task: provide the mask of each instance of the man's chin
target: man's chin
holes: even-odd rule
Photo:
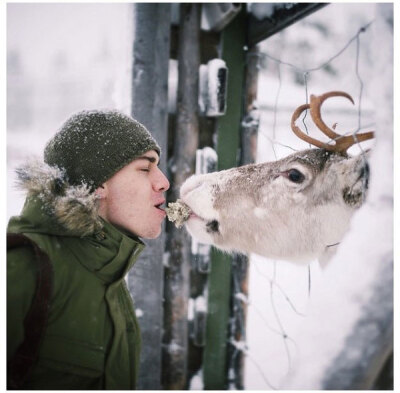
[[[154,239],[160,236],[160,235],[162,231],[161,225],[156,226],[158,227],[150,228],[143,228],[143,229],[131,227],[127,225],[124,225],[112,223],[118,229],[122,232],[125,233],[129,234],[142,239]]]
[[[152,230],[151,229],[145,232],[142,233],[144,234],[138,236],[143,239],[149,239],[149,240],[158,238],[160,235],[162,231],[161,226],[159,228]]]

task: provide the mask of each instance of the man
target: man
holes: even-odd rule
[[[47,145],[44,152],[44,162],[28,165],[18,170],[20,185],[27,190],[27,198],[21,215],[10,219],[8,233],[25,235],[34,245],[15,247],[8,251],[7,284],[7,335],[8,387],[27,389],[134,389],[137,380],[140,346],[140,333],[133,306],[124,278],[145,246],[139,238],[156,238],[160,233],[165,214],[162,205],[165,201],[163,194],[169,187],[169,182],[158,167],[160,148],[145,127],[133,119],[115,111],[92,111],[78,113],[70,118]],[[38,285],[37,276],[38,263],[36,259],[42,251],[52,267],[49,307],[37,351],[31,349],[35,362],[31,365],[22,365],[26,346],[32,345],[31,333],[41,329],[36,317],[26,317],[34,314],[31,308]]]

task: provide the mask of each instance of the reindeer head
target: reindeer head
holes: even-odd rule
[[[295,153],[278,161],[249,165],[204,175],[193,176],[186,181],[181,188],[181,199],[190,207],[193,212],[186,224],[189,233],[200,242],[210,244],[227,251],[251,252],[272,258],[299,261],[308,261],[328,255],[341,240],[348,227],[351,216],[364,200],[368,184],[369,171],[365,155],[354,157],[347,156],[340,139],[335,143],[340,149],[323,148],[306,150]],[[299,116],[297,110],[293,116]]]

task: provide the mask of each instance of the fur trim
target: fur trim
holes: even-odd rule
[[[87,236],[100,231],[102,227],[102,223],[98,213],[99,206],[98,197],[87,185],[73,186],[69,184],[63,171],[56,167],[52,167],[38,160],[36,160],[20,167],[16,170],[18,177],[17,186],[21,189],[27,191],[28,196],[36,196],[43,202],[44,206],[62,227],[81,236]]]

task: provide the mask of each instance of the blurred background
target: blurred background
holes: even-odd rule
[[[66,3],[34,4],[15,4],[7,5],[7,131],[8,215],[18,214],[22,206],[23,198],[13,187],[13,169],[30,155],[41,155],[45,144],[72,113],[86,109],[116,108],[129,114],[132,28],[132,4],[70,4]]]

